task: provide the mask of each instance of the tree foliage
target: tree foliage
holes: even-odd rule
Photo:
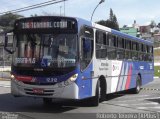
[[[151,28],[152,28],[156,27],[156,23],[153,19],[150,24]]]
[[[8,30],[13,29],[14,24],[15,20],[21,17],[23,17],[23,16],[16,14],[9,13],[7,14],[1,15],[0,18],[0,25],[4,30]]]
[[[99,24],[113,29],[118,30],[119,30],[119,26],[116,15],[114,14],[112,9],[110,9],[110,14],[109,19],[105,20],[101,20],[97,22]]]

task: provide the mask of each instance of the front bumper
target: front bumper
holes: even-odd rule
[[[67,85],[61,85],[65,83],[64,82],[58,83],[54,85],[36,85],[24,84],[23,82],[15,80],[16,79],[12,79],[11,82],[11,93],[15,96],[27,96],[31,97],[46,98],[52,98],[69,99],[78,99],[79,89],[77,85],[75,84],[77,83],[72,82]],[[35,92],[35,89],[40,89],[44,91],[42,92]]]

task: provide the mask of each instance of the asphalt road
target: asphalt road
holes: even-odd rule
[[[9,81],[0,81],[0,118],[5,119],[5,117],[12,117],[12,119],[65,119],[75,119],[79,118],[80,119],[84,118],[89,119],[100,118],[104,117],[105,118],[109,118],[106,116],[111,116],[116,117],[118,113],[121,114],[127,113],[134,114],[146,114],[144,115],[140,115],[143,117],[147,117],[151,116],[154,118],[159,118],[160,106],[160,85],[160,79],[155,79],[154,81],[147,85],[143,87],[140,93],[138,94],[133,94],[129,92],[124,92],[116,94],[107,95],[107,99],[105,101],[101,102],[99,106],[97,107],[93,107],[88,105],[87,101],[76,101],[70,100],[64,101],[60,100],[56,100],[49,106],[44,106],[42,101],[41,99],[37,99],[25,97],[17,98],[14,97],[10,94]],[[120,115],[120,117],[123,117],[123,115]],[[149,113],[153,113],[152,115]],[[102,114],[104,113],[105,115]],[[148,114],[150,115],[145,115]]]

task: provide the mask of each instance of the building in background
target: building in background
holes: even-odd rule
[[[5,36],[3,32],[1,33],[0,34],[0,67],[6,66],[10,66],[11,64],[12,59],[12,55],[10,54],[4,50],[4,46]],[[10,44],[8,45],[11,47],[13,43],[13,39],[12,41],[13,35],[12,37],[8,37],[8,40]]]
[[[136,28],[130,27],[122,27],[124,28],[120,28],[120,31],[124,33],[129,34],[129,35],[137,37],[138,32]]]
[[[130,25],[125,25],[121,28],[120,29],[121,32],[128,34],[132,36],[139,37],[139,26],[136,22],[135,19],[133,24],[129,26]]]

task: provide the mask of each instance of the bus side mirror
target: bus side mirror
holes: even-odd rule
[[[14,45],[10,45],[10,47],[8,46],[9,44],[9,39],[11,41],[10,44],[13,44],[13,33],[6,33],[5,36],[4,48],[6,52],[7,51],[9,54],[13,54],[14,53],[13,46]]]

